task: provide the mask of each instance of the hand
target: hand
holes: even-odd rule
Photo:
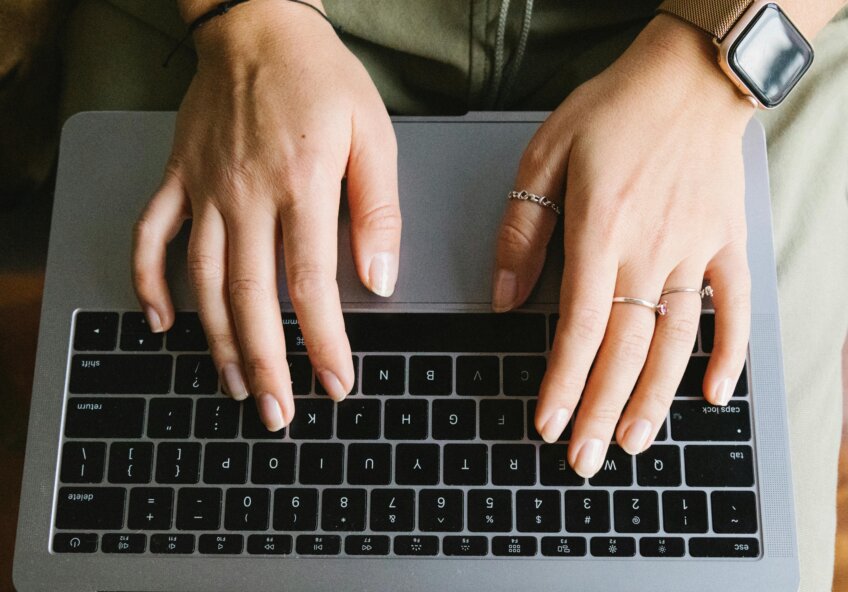
[[[245,4],[207,23],[195,34],[199,66],[178,114],[172,153],[161,185],[136,224],[133,263],[135,289],[153,331],[168,330],[175,316],[164,275],[166,245],[189,215],[193,220],[187,263],[201,319],[225,391],[239,401],[254,393],[263,423],[273,431],[290,423],[294,409],[277,289],[277,254],[282,241],[288,289],[316,375],[334,401],[343,399],[354,383],[351,349],[345,331],[336,277],[337,225],[341,181],[346,172],[351,221],[351,247],[360,280],[377,295],[390,296],[396,282],[401,224],[397,190],[396,143],[390,119],[366,70],[343,45],[331,27],[310,9],[293,3],[272,1]]]
[[[556,441],[580,402],[568,450],[568,461],[581,476],[590,477],[600,470],[611,436],[632,455],[651,445],[665,418],[689,358],[697,332],[701,302],[699,296],[687,292],[667,295],[668,315],[660,317],[644,306],[611,303],[613,296],[630,296],[658,302],[663,288],[700,286],[706,276],[715,290],[716,326],[715,343],[702,388],[708,402],[726,405],[743,366],[748,339],[750,307],[741,137],[753,110],[720,71],[705,35],[671,17],[658,15],[613,65],[570,95],[539,129],[522,157],[515,186],[564,202],[564,261],[559,320],[548,369],[541,385],[535,425],[547,442]],[[494,310],[509,310],[525,301],[539,276],[557,216],[534,203],[510,201],[500,229],[493,294]]]

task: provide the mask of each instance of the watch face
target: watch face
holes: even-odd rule
[[[813,61],[813,51],[810,45],[776,4],[768,4],[757,15],[730,50],[729,55],[730,66],[762,104],[768,107],[774,107],[781,103],[800,79]]]

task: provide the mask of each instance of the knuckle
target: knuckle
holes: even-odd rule
[[[549,372],[545,378],[546,387],[545,391],[548,397],[560,401],[576,399],[581,395],[585,385],[584,381],[578,380],[573,377],[559,373],[553,373]]]
[[[614,426],[618,421],[621,414],[621,408],[607,404],[599,404],[585,411],[580,418],[586,425],[597,426]]]
[[[288,285],[289,295],[293,303],[300,305],[308,303],[332,288],[334,289],[335,280],[331,274],[317,266],[310,264],[292,265],[288,272]]]
[[[213,356],[228,356],[235,351],[237,346],[235,338],[231,333],[217,332],[208,332],[206,336],[210,349],[213,353]]]
[[[361,215],[357,222],[364,231],[371,233],[399,234],[402,226],[402,221],[399,206],[395,203],[384,203],[372,208]]]
[[[536,242],[532,226],[528,221],[518,216],[510,216],[502,222],[500,230],[499,239],[500,244],[510,251],[525,251],[531,249]]]
[[[606,319],[603,313],[599,308],[591,307],[580,307],[570,313],[564,318],[566,330],[578,338],[583,341],[594,341],[598,340],[606,323]]]
[[[549,179],[554,178],[554,163],[549,150],[542,142],[534,139],[529,144],[522,155],[519,166],[521,171],[530,171],[534,178]]]
[[[248,306],[263,302],[267,295],[267,291],[261,282],[253,278],[236,278],[231,281],[229,285],[229,290],[230,296],[235,306]]]
[[[644,362],[651,340],[651,335],[640,331],[627,330],[618,333],[610,337],[610,350],[611,354],[616,361],[629,366],[640,365]]]
[[[679,316],[681,317],[660,320],[658,331],[660,337],[675,344],[691,347],[697,334],[698,325],[698,321],[688,316]]]
[[[190,278],[195,286],[203,286],[220,281],[223,277],[223,268],[220,261],[213,257],[197,253],[190,253],[187,264]]]
[[[260,380],[274,372],[278,364],[270,357],[259,354],[253,354],[251,355],[245,356],[244,363],[245,370],[249,375],[259,379]]]

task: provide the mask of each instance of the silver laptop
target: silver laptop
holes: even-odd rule
[[[405,220],[399,282],[391,299],[378,299],[359,285],[348,249],[346,212],[342,211],[338,277],[358,376],[355,394],[337,406],[317,390],[288,300],[282,300],[298,419],[282,433],[268,433],[260,423],[252,400],[238,404],[222,395],[185,278],[185,232],[172,248],[169,267],[179,319],[164,339],[145,330],[129,280],[131,225],[160,179],[173,137],[173,113],[93,113],[74,116],[63,132],[39,340],[13,578],[19,591],[408,590],[797,590],[798,571],[765,146],[761,126],[751,123],[744,140],[753,314],[748,361],[727,413],[711,413],[699,387],[713,344],[714,314],[706,300],[695,349],[657,443],[635,459],[613,445],[599,475],[587,481],[573,473],[564,460],[566,443],[544,445],[533,427],[536,391],[556,320],[561,253],[553,246],[540,285],[524,309],[507,315],[490,314],[490,278],[496,230],[520,155],[545,113],[473,114],[456,118],[396,118],[401,204]],[[484,372],[487,388],[475,388],[467,375]]]

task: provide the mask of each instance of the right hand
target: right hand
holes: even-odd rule
[[[174,310],[165,279],[165,249],[187,217],[193,218],[188,254],[188,268],[201,319],[225,392],[239,401],[254,393],[260,416],[268,429],[276,431],[292,422],[294,407],[277,288],[277,254],[282,240],[288,291],[304,336],[312,368],[332,399],[342,400],[354,384],[351,350],[345,331],[336,277],[337,227],[341,180],[347,174],[352,250],[358,277],[372,292],[389,297],[396,283],[401,224],[397,188],[396,141],[388,114],[365,68],[344,46],[328,23],[307,7],[275,0],[247,4],[208,22],[195,33],[198,67],[178,114],[172,152],[161,185],[136,223],[133,259],[134,286],[152,331],[165,331],[173,324]]]

